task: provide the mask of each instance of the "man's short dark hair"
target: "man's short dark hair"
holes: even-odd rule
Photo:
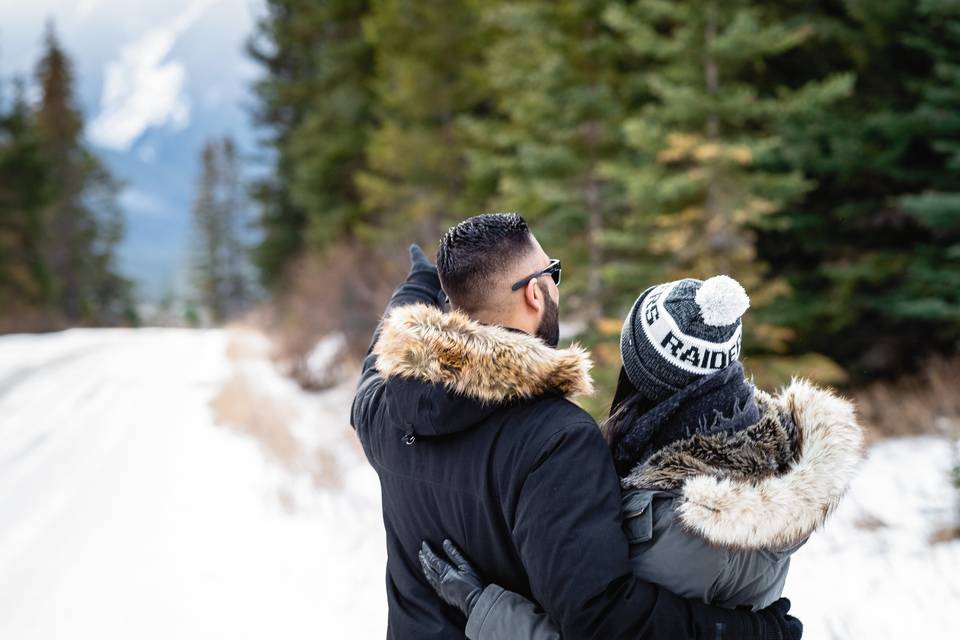
[[[492,281],[533,248],[529,227],[524,219],[516,213],[492,213],[471,217],[449,229],[441,240],[437,255],[437,267],[442,286],[454,305],[469,312],[484,308]]]

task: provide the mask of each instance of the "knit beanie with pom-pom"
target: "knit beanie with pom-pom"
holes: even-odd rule
[[[749,308],[750,302],[745,289],[735,280],[723,274],[705,280],[685,279],[651,287],[641,294],[626,317],[621,334],[621,352],[624,369],[631,383],[652,402],[660,402],[703,377],[723,369],[739,359],[741,348],[741,316]]]

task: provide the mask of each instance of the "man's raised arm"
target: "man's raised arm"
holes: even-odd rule
[[[410,304],[427,304],[446,309],[446,297],[442,290],[436,268],[428,259],[419,246],[415,244],[409,247],[411,268],[406,280],[396,289],[387,305],[384,315],[385,317],[392,308]],[[351,425],[358,430],[362,429],[376,409],[383,386],[383,380],[376,368],[376,355],[372,353],[380,334],[380,325],[377,326],[362,365],[361,374],[351,411]]]

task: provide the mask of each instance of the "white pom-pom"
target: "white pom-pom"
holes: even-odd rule
[[[712,326],[728,326],[736,322],[750,306],[750,300],[744,288],[735,280],[725,275],[719,275],[705,280],[695,295],[695,300],[700,307],[702,317],[705,324]]]

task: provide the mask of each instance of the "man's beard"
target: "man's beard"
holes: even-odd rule
[[[545,305],[543,315],[535,335],[551,347],[556,347],[559,342],[559,312],[558,305],[552,298],[546,285],[538,282],[538,286],[545,299]]]

